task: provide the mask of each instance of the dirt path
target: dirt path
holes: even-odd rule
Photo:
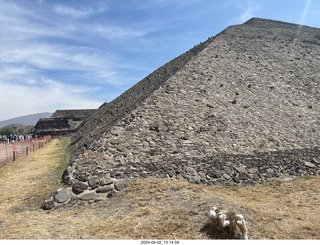
[[[62,141],[52,140],[49,144],[26,157],[0,168],[0,239],[148,239],[210,239],[210,234],[205,230],[208,212],[213,205],[220,205],[244,214],[248,224],[249,234],[249,239],[320,239],[319,231],[320,209],[320,177],[308,177],[282,182],[277,182],[266,185],[243,187],[224,187],[196,185],[180,181],[164,179],[134,180],[123,192],[105,202],[93,203],[83,207],[66,208],[49,211],[44,211],[39,208],[43,200],[53,195],[59,186],[59,173],[56,169],[65,159],[63,152],[65,145]]]

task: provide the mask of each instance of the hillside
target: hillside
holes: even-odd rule
[[[40,118],[49,118],[54,113],[35,113],[37,114],[25,115],[27,116],[16,117],[11,119],[0,121],[0,128],[12,124],[21,124],[26,126],[31,125],[33,126],[36,125],[36,124]]]

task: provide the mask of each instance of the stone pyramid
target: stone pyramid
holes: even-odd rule
[[[156,176],[183,179],[210,184],[222,184],[226,182],[233,184],[248,184],[261,183],[271,178],[289,174],[297,175],[310,174],[319,174],[320,114],[320,29],[277,21],[253,18],[242,24],[229,27],[217,35],[198,45],[158,69],[110,103],[103,104],[73,137],[69,148],[71,159],[64,176],[67,182],[77,181],[86,182],[92,178],[102,178],[106,176],[117,179]]]

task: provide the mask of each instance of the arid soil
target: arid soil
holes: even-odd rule
[[[105,202],[92,203],[82,207],[64,208],[56,210],[44,211],[39,208],[43,200],[53,195],[59,186],[59,176],[67,157],[63,152],[68,141],[55,139],[44,147],[26,157],[0,168],[0,184],[1,188],[0,203],[0,239],[140,239],[209,239],[216,238],[208,228],[207,221],[207,214],[212,206],[222,206],[227,209],[242,213],[247,221],[249,233],[249,239],[319,239],[320,199],[320,177],[308,177],[289,179],[268,184],[246,187],[224,187],[197,185],[178,180],[158,179],[141,179],[133,180],[127,188]]]

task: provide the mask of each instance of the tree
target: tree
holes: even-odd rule
[[[12,128],[6,127],[5,128],[1,128],[0,131],[0,135],[6,135],[7,136],[15,134],[15,132]]]

